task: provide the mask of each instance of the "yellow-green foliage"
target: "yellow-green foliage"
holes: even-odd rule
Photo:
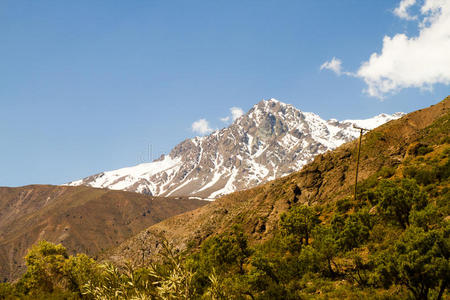
[[[30,249],[25,257],[25,259],[27,266],[27,271],[24,276],[22,281],[24,289],[33,293],[37,291],[40,292],[51,292],[56,289],[62,288],[64,284],[63,279],[63,270],[65,261],[68,257],[66,249],[61,244],[57,245],[44,241],[41,241]]]

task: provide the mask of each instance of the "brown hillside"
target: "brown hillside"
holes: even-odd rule
[[[146,229],[136,236],[128,240],[108,254],[109,259],[119,262],[129,259],[140,262],[143,253],[157,253],[155,247],[162,234],[179,249],[186,249],[188,245],[197,245],[208,236],[226,231],[234,224],[242,224],[251,244],[271,236],[277,226],[280,215],[296,202],[314,204],[337,200],[351,194],[354,183],[356,160],[356,141],[343,145],[334,151],[320,155],[311,163],[307,165],[300,171],[249,190],[238,192],[222,197],[214,202],[195,210],[165,220]],[[360,172],[359,181],[363,180],[374,174],[384,166],[393,166],[400,163],[407,157],[408,147],[414,142],[426,139],[428,134],[427,127],[440,118],[447,117],[443,122],[448,122],[450,96],[439,103],[428,108],[413,112],[400,119],[387,123],[364,135],[362,144]]]
[[[118,244],[147,227],[170,217],[205,205],[205,201],[183,198],[157,198],[135,193],[92,188],[83,186],[77,187],[41,185],[33,185],[15,188],[0,187],[0,279],[14,279],[25,269],[23,258],[28,248],[38,241],[43,239],[56,243],[62,243],[71,253],[82,252],[96,257],[102,251]]]

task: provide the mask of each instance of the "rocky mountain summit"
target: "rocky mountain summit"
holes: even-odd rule
[[[234,121],[229,127],[217,130],[207,136],[188,139],[175,146],[170,153],[150,163],[146,163],[135,166],[101,173],[68,183],[73,186],[82,185],[143,193],[158,196],[188,196],[212,199],[222,195],[252,187],[299,170],[316,156],[354,139],[359,135],[359,131],[352,127],[355,125],[370,129],[377,127],[384,123],[402,117],[404,113],[396,113],[392,115],[382,114],[366,120],[351,120],[339,121],[334,119],[324,120],[314,113],[303,112],[288,104],[273,99],[262,101],[255,105],[244,115]]]

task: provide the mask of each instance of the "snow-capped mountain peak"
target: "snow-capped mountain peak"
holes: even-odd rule
[[[406,114],[401,112],[397,112],[391,115],[390,115],[383,113],[380,114],[371,118],[362,120],[344,120],[343,123],[349,123],[354,124],[359,127],[361,127],[367,129],[373,129],[389,121],[402,117],[402,116]]]
[[[337,147],[357,137],[359,133],[352,125],[371,129],[391,120],[401,117],[404,113],[398,113],[391,115],[381,114],[369,119],[337,121],[336,119],[324,120],[314,113],[303,112],[290,105],[272,98],[258,102],[245,114],[235,120],[229,127],[217,130],[207,136],[188,139],[175,146],[170,153],[153,162],[101,173],[68,184],[71,185],[86,185],[114,189],[118,189],[163,196],[196,196],[206,198],[214,198],[238,190],[249,188],[298,170],[317,155]]]

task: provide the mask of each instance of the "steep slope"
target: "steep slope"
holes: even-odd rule
[[[158,198],[134,193],[86,187],[78,187],[33,185],[16,188],[0,187],[0,280],[14,278],[24,270],[23,257],[26,251],[31,245],[39,240],[45,239],[52,242],[61,243],[72,253],[83,252],[95,256],[105,249],[116,245],[145,228],[167,218],[205,205],[205,201],[183,198]]]
[[[139,249],[143,249],[149,253],[158,253],[158,241],[164,236],[179,249],[198,244],[209,236],[221,233],[228,230],[235,224],[242,224],[251,244],[270,237],[277,228],[280,215],[294,203],[307,203],[311,205],[318,203],[330,203],[351,194],[354,182],[356,149],[356,140],[343,145],[333,151],[317,156],[313,162],[305,166],[301,171],[245,191],[236,192],[225,196],[203,207],[166,220],[151,227],[125,242],[108,254],[109,258],[116,261],[127,259],[136,260],[139,256]],[[408,150],[419,142],[429,139],[442,140],[446,148],[449,140],[448,131],[441,128],[449,128],[450,106],[450,96],[436,105],[409,114],[400,119],[381,126],[365,135],[361,152],[360,182],[386,167],[396,166],[408,160]],[[434,130],[436,127],[442,136],[435,136]]]
[[[290,105],[272,99],[259,102],[246,114],[236,120],[228,127],[214,132],[208,136],[188,139],[179,144],[167,155],[154,162],[102,173],[69,183],[69,185],[81,185],[139,192],[154,195],[169,196],[186,195],[213,198],[239,190],[243,190],[288,174],[300,169],[317,155],[323,153],[357,137],[358,131],[353,128],[354,124],[370,128],[374,128],[388,121],[402,117],[402,112],[391,115],[382,114],[368,120],[348,120],[341,122],[333,119],[326,121],[313,113],[303,112]]]

